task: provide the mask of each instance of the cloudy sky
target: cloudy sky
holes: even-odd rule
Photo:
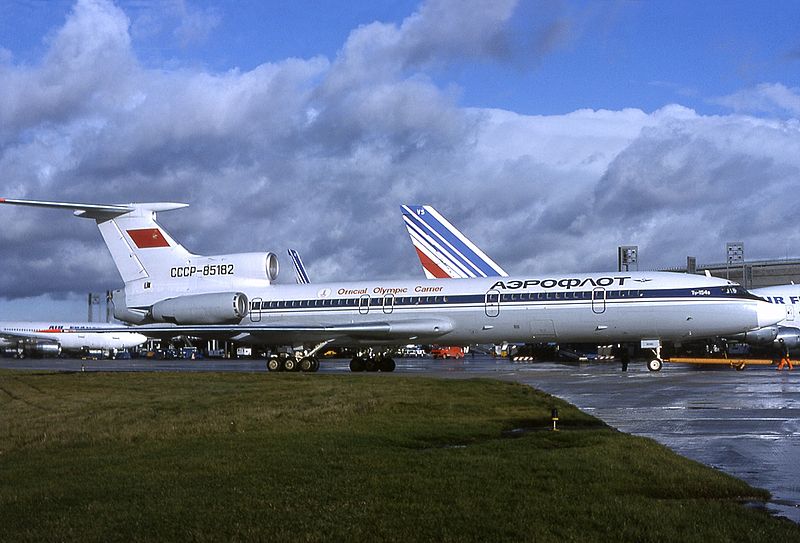
[[[282,258],[284,282],[292,280],[285,249],[299,249],[314,280],[418,277],[422,274],[399,215],[400,203],[432,204],[513,274],[614,270],[617,245],[639,244],[641,270],[683,265],[690,254],[701,263],[724,262],[726,241],[744,241],[747,259],[800,257],[797,209],[800,202],[800,7],[797,2],[692,1],[602,2],[485,0],[257,1],[226,2],[133,0],[6,0],[0,18],[0,197],[92,202],[179,201],[192,207],[158,216],[161,224],[191,251],[204,254],[272,250]],[[62,212],[4,206],[0,208],[0,319],[86,319],[85,293],[122,286],[94,224]]]

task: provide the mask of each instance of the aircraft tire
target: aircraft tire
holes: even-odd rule
[[[371,357],[366,360],[365,371],[370,372],[377,372],[379,369],[379,361],[376,357]]]
[[[281,362],[278,358],[272,357],[274,358],[270,358],[267,362],[267,370],[271,372],[275,372],[280,371],[281,367]]]
[[[312,371],[313,366],[313,362],[312,358],[308,357],[305,357],[301,359],[300,364],[300,370],[303,372],[308,372]]]
[[[396,364],[394,360],[390,357],[382,357],[380,360],[379,368],[381,372],[392,372],[396,369]]]
[[[320,363],[318,358],[314,357],[312,359],[312,367],[310,371],[312,372],[316,372],[318,371],[320,367]]]
[[[363,358],[359,357],[354,357],[350,362],[350,368],[351,372],[361,372],[365,370],[366,363]]]
[[[647,366],[649,370],[653,372],[657,372],[661,370],[663,364],[662,360],[658,358],[655,358],[649,361],[648,360]]]
[[[283,366],[285,371],[294,371],[296,370],[298,365],[296,359],[292,357],[288,357],[283,361]]]

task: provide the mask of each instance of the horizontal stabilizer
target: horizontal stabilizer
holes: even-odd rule
[[[166,211],[187,207],[189,204],[163,202],[147,203],[111,204],[111,205],[30,200],[0,198],[0,204],[6,204],[36,207],[68,209],[73,210],[76,216],[98,220],[106,220],[138,210],[157,212]]]
[[[5,204],[54,209],[70,209],[76,216],[95,220],[123,281],[128,284],[136,280],[138,289],[143,290],[152,288],[152,277],[166,276],[181,266],[186,266],[187,260],[193,256],[156,223],[156,212],[185,208],[189,204],[164,202],[117,204],[93,204],[0,198],[0,204]]]

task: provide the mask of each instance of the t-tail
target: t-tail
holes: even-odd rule
[[[192,254],[166,232],[156,221],[156,213],[188,207],[183,203],[135,203],[110,205],[9,199],[0,198],[0,204],[6,204],[72,210],[77,217],[95,220],[125,285],[124,289],[114,292],[115,317],[126,322],[202,322],[238,321],[247,314],[248,304],[247,297],[239,291],[270,284],[278,275],[278,259],[274,253],[244,253],[206,256]]]
[[[425,273],[428,278],[463,278],[486,277],[505,277],[509,275],[496,263],[431,206],[402,205],[401,208],[405,224]]]

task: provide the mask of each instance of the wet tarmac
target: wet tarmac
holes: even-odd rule
[[[777,372],[773,366],[751,366],[742,371],[721,367],[701,367],[666,364],[660,373],[649,372],[642,363],[632,363],[627,372],[622,372],[619,364],[605,362],[561,364],[553,362],[513,363],[503,359],[469,357],[459,361],[435,361],[428,359],[397,359],[397,374],[458,378],[487,377],[524,383],[564,399],[621,431],[652,438],[684,456],[725,472],[771,492],[774,497],[767,507],[772,513],[800,522],[800,370]],[[0,358],[0,367],[14,369],[75,371],[217,371],[264,372],[264,361],[248,360],[88,360],[62,359],[18,360]],[[323,360],[320,373],[349,373],[347,360]],[[383,375],[364,373],[365,377]]]

